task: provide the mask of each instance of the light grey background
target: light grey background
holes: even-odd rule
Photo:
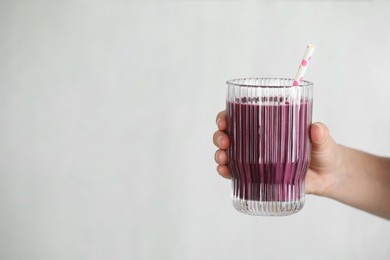
[[[390,1],[199,1],[4,1],[0,1],[0,260],[89,259],[384,259],[390,259],[390,225],[387,221],[328,199],[308,195],[304,209],[298,214],[288,217],[251,217],[236,212],[230,204],[230,182],[217,175],[212,137],[215,128],[215,116],[225,105],[225,80],[245,76],[294,77],[307,42],[318,45],[306,78],[315,82],[314,121],[324,121],[338,142],[377,154],[390,156],[390,73]]]

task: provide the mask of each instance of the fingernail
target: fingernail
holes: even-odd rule
[[[217,143],[220,145],[222,145],[222,138],[224,137],[220,136],[217,138]]]
[[[324,132],[320,124],[316,124],[316,126],[318,129],[318,136],[320,141],[322,141],[322,140],[324,136]]]
[[[217,122],[216,123],[219,128],[219,124],[221,120],[222,119],[218,117]]]
[[[218,151],[216,151],[215,156],[215,161],[218,162]]]
[[[324,131],[322,127],[320,126],[319,125],[320,133],[320,140],[323,140],[324,136]]]

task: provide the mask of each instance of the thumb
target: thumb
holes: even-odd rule
[[[317,122],[311,125],[310,134],[312,143],[311,158],[310,167],[307,174],[305,181],[305,189],[306,193],[319,194],[324,194],[329,184],[329,173],[334,172],[339,160],[338,146],[331,136],[330,137],[329,131],[325,124]]]
[[[326,125],[320,122],[318,122],[311,125],[310,134],[312,142],[312,151],[315,152],[319,152],[327,150],[327,148],[331,148],[328,146],[330,146],[334,143],[332,138],[329,135],[329,131]]]
[[[317,169],[329,167],[331,165],[332,165],[336,155],[337,144],[329,134],[329,131],[325,124],[318,122],[312,125],[310,131],[311,138],[312,142],[312,157],[311,168]]]

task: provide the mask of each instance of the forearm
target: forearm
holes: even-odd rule
[[[377,156],[353,149],[343,146],[339,146],[340,154],[342,157],[342,166],[339,173],[337,175],[337,181],[334,182],[334,185],[325,196],[332,198],[341,202],[374,214],[385,218],[390,219],[390,158],[386,158]]]

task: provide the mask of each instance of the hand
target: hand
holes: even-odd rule
[[[335,188],[337,187],[338,179],[343,176],[344,166],[342,152],[340,152],[340,146],[336,144],[334,140],[330,137],[328,129],[323,123],[314,123],[311,127],[310,131],[312,143],[311,162],[305,181],[305,192],[309,194],[313,194],[325,196],[330,196]],[[231,177],[229,168],[227,167],[228,157],[226,150],[229,146],[230,143],[229,138],[225,131],[227,127],[226,112],[222,111],[217,115],[217,119],[216,121],[218,129],[214,134],[213,138],[214,144],[220,149],[215,152],[215,160],[218,164],[217,168],[217,172],[223,177],[230,179]]]
[[[217,116],[216,122],[218,129],[214,134],[213,137],[213,141],[215,145],[220,149],[216,151],[215,156],[215,160],[218,164],[217,168],[217,172],[223,177],[229,179],[231,178],[230,171],[227,165],[228,160],[228,156],[226,150],[229,147],[230,143],[229,137],[225,132],[225,131],[227,127],[226,115],[226,111],[221,111]]]

